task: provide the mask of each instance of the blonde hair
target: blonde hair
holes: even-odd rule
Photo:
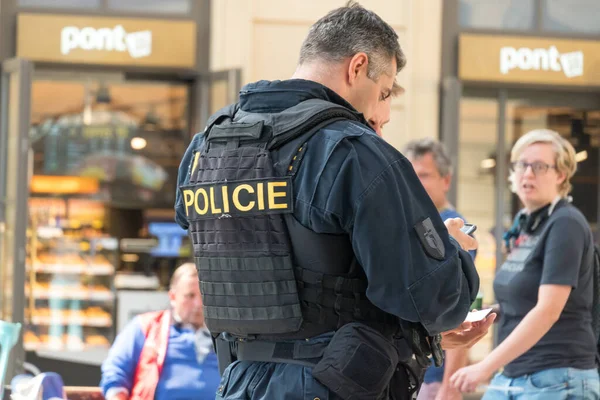
[[[170,285],[170,289],[173,290],[177,285],[180,280],[185,277],[189,277],[198,279],[198,275],[195,263],[188,262],[181,265],[175,270],[171,279]]]
[[[558,186],[558,192],[561,197],[566,197],[572,188],[570,180],[575,174],[577,166],[576,155],[575,150],[571,144],[557,132],[547,129],[537,129],[528,132],[516,141],[512,149],[511,154],[511,162],[516,162],[524,150],[531,145],[537,143],[547,143],[552,145],[555,153],[555,163],[557,172],[565,174],[565,180]],[[508,180],[511,182],[511,189],[515,194],[517,191],[517,185],[515,177],[515,171],[512,169]]]

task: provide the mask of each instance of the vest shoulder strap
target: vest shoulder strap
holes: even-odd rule
[[[304,101],[280,114],[276,114],[273,123],[274,128],[273,132],[273,136],[269,142],[268,147],[271,151],[277,149],[293,140],[301,137],[303,142],[307,141],[318,131],[324,127],[336,121],[345,120],[360,121],[360,114],[352,111],[345,107],[325,100],[317,99],[310,99]]]
[[[205,130],[205,132],[209,132],[215,124],[218,124],[227,119],[232,120],[236,113],[239,108],[239,103],[235,103],[224,107],[219,110],[215,113],[209,117]]]
[[[361,115],[343,106],[322,99],[310,99],[277,113],[253,113],[238,109],[240,104],[234,104],[220,110],[209,119],[206,130],[206,141],[238,138],[244,140],[260,140],[266,142],[268,150],[274,150],[302,135],[312,132],[313,134],[321,128],[337,120],[346,119],[357,121],[361,121]],[[270,129],[262,129],[267,125]]]
[[[335,122],[343,120],[360,121],[360,115],[342,106],[322,100],[316,99],[311,99],[300,104],[296,107],[306,113],[295,122],[297,123],[286,130],[275,134],[267,146],[268,150],[276,151],[274,166],[279,176],[287,175],[295,176],[306,152],[307,143],[318,131]]]
[[[254,113],[241,110],[238,103],[231,105],[220,110],[211,117],[205,131],[207,144],[203,151],[207,152],[213,143],[219,142],[229,148],[236,148],[242,143],[249,145],[262,147],[272,152],[278,151],[277,161],[275,167],[279,175],[293,175],[302,158],[301,150],[303,145],[317,132],[331,123],[342,120],[363,121],[362,115],[341,105],[320,99],[310,99],[277,113]]]

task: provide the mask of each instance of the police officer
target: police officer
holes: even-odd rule
[[[375,134],[367,121],[389,106],[389,97],[399,90],[394,78],[406,62],[395,31],[374,13],[355,3],[332,11],[313,25],[302,46],[298,67],[292,79],[284,81],[262,81],[244,86],[238,103],[222,109],[210,118],[204,133],[195,136],[180,165],[175,219],[191,235],[200,281],[206,324],[215,338],[220,367],[225,368],[216,399],[400,399],[409,397],[410,373],[405,366],[413,353],[421,359],[440,355],[439,346],[449,348],[472,345],[485,334],[493,318],[475,326],[461,325],[477,292],[480,281],[467,251],[476,247],[476,240],[460,232],[461,220],[442,221],[407,159]]]

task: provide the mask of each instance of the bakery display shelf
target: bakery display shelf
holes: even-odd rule
[[[114,265],[109,264],[58,264],[34,263],[33,268],[36,273],[61,274],[99,275],[113,275],[115,271]],[[30,263],[27,268],[31,268]]]
[[[40,300],[53,299],[78,300],[97,301],[101,302],[108,301],[113,301],[115,297],[114,293],[108,290],[104,291],[79,289],[34,289],[32,294],[35,299]],[[26,295],[30,296],[30,290],[26,290]]]
[[[114,279],[120,256],[118,239],[107,234],[104,225],[106,218],[104,207],[101,203],[95,203],[67,197],[59,199],[50,198],[30,199],[30,223],[27,230],[26,276],[25,291],[27,302],[25,309],[25,325],[23,339],[24,348],[44,359],[66,361],[79,364],[100,365],[107,355],[115,335],[115,324],[116,294]]]
[[[38,316],[40,315],[31,317],[29,322],[34,325],[52,325],[56,324],[61,325],[77,325],[93,327],[110,327],[114,324],[110,317],[98,317],[76,316]]]
[[[81,345],[55,344],[44,343],[28,342],[24,342],[24,349],[27,351],[62,351],[64,350],[81,351],[100,349],[106,350],[110,349],[110,344],[96,345],[85,344]]]

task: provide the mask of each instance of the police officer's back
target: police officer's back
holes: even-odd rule
[[[458,326],[464,319],[478,289],[478,279],[471,260],[449,233],[406,158],[376,135],[365,120],[396,90],[395,75],[406,63],[393,29],[375,14],[355,4],[332,11],[313,26],[302,47],[298,69],[293,80],[251,83],[242,89],[239,102],[212,115],[205,131],[194,138],[181,163],[176,207],[177,220],[192,238],[203,298],[206,323],[216,340],[220,366],[233,362],[224,373],[216,398],[239,399],[297,399],[312,398],[377,399],[390,397],[389,386],[408,385],[402,363],[408,360],[412,351],[436,349],[435,335]],[[452,228],[461,243],[472,243]]]

